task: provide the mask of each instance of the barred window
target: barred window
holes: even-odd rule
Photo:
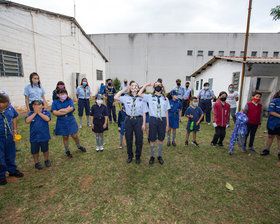
[[[102,81],[103,79],[103,71],[101,70],[96,70],[97,78],[98,81]]]
[[[21,54],[17,53],[10,52],[2,50],[0,50],[0,76],[23,76],[22,61],[22,59]]]

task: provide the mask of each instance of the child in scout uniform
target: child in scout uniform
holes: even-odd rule
[[[120,134],[120,144],[119,148],[121,149],[123,144],[123,139],[125,132],[125,123],[126,113],[124,104],[122,104],[122,109],[119,111],[118,116],[118,130]]]
[[[104,149],[103,144],[104,140],[104,136],[103,134],[105,130],[108,130],[108,112],[107,108],[103,103],[103,97],[101,94],[97,94],[96,97],[96,104],[91,107],[90,116],[92,116],[91,120],[92,126],[92,130],[95,134],[96,132],[96,151],[103,151]]]
[[[73,113],[75,109],[73,101],[68,96],[67,90],[65,89],[61,89],[57,91],[58,98],[60,99],[55,100],[52,105],[51,110],[56,117],[57,115],[55,134],[63,136],[63,141],[66,153],[67,158],[72,158],[72,155],[69,149],[69,134],[73,138],[76,144],[78,149],[79,149],[83,152],[86,152],[86,149],[80,145],[80,143],[77,132],[78,132],[78,126],[74,116]]]
[[[109,118],[109,122],[112,123],[112,116],[113,114],[113,119],[115,123],[116,121],[116,109],[115,104],[114,97],[116,93],[116,89],[113,86],[112,79],[108,79],[107,81],[107,85],[104,91],[104,95],[106,100],[106,103],[108,111]]]
[[[0,185],[3,185],[7,184],[6,176],[6,172],[9,172],[9,176],[13,176],[19,178],[25,176],[21,172],[17,170],[17,166],[15,162],[16,151],[15,147],[15,143],[13,138],[17,133],[17,119],[18,114],[13,107],[9,104],[9,98],[3,94],[0,94]]]
[[[262,154],[260,155],[265,156],[270,154],[270,148],[272,144],[275,137],[275,135],[277,139],[278,153],[278,158],[280,161],[280,91],[278,91],[274,96],[272,100],[269,105],[268,110],[267,110],[269,115],[268,118],[267,123],[268,135],[265,149],[260,153]]]
[[[187,130],[186,134],[186,138],[185,145],[187,146],[188,144],[189,136],[192,131],[193,133],[193,139],[192,144],[198,147],[199,147],[199,145],[196,140],[196,136],[198,131],[200,131],[200,123],[203,118],[204,115],[203,112],[199,106],[198,108],[198,101],[197,97],[191,97],[190,100],[190,105],[185,112],[185,116],[189,117],[188,118],[188,121],[186,129]]]
[[[174,146],[176,146],[175,137],[176,139],[176,129],[180,128],[179,127],[179,121],[181,120],[182,106],[181,102],[178,98],[178,92],[174,90],[172,90],[169,95],[168,97],[169,99],[170,108],[168,112],[169,122],[169,129],[167,134],[168,136],[167,146],[170,146],[171,144],[170,140],[171,136],[171,129],[173,129],[173,133],[172,144]]]
[[[79,123],[79,128],[82,128],[82,118],[84,109],[85,107],[85,111],[87,119],[87,124],[89,127],[91,126],[89,118],[90,110],[90,100],[89,102],[91,92],[89,87],[88,82],[86,78],[83,78],[81,81],[81,85],[77,87],[76,94],[76,96],[78,100],[78,111],[79,119],[80,125]]]
[[[136,160],[136,164],[140,164],[141,160],[140,161],[142,151],[143,141],[143,132],[145,129],[145,124],[147,108],[147,104],[143,102],[143,99],[137,95],[139,90],[139,85],[135,81],[131,81],[129,86],[126,87],[117,93],[114,100],[119,100],[119,102],[124,104],[126,116],[125,121],[125,135],[127,146],[127,152],[128,156],[127,163],[131,163],[134,157],[133,150],[133,136],[135,133],[135,141],[136,149],[135,154]],[[121,96],[125,91],[128,91],[128,94]]]
[[[30,124],[30,135],[31,153],[33,156],[34,161],[35,165],[35,168],[39,170],[43,168],[40,162],[39,161],[39,154],[40,148],[43,153],[46,167],[50,167],[51,163],[49,159],[49,147],[48,143],[51,138],[50,135],[48,122],[51,120],[51,115],[47,110],[43,110],[42,108],[43,106],[43,102],[39,100],[34,100],[31,104],[32,108],[33,106],[33,111],[32,111],[26,116],[25,121],[28,124]]]
[[[164,89],[163,84],[157,81],[155,84],[148,83],[144,85],[137,95],[143,97],[144,102],[148,103],[149,107],[149,132],[150,146],[151,156],[148,164],[153,164],[155,159],[155,141],[158,140],[158,153],[157,157],[160,164],[162,165],[164,162],[162,155],[163,141],[165,137],[165,133],[169,130],[169,122],[168,111],[170,108],[169,100],[165,97],[163,93]],[[142,94],[143,92],[148,86],[153,86],[153,94]]]

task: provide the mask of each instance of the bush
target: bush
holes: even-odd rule
[[[121,85],[121,83],[119,79],[117,78],[116,77],[113,81],[113,84],[116,90],[119,91],[119,89]]]

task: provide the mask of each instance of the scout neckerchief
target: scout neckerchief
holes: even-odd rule
[[[136,110],[136,104],[135,103],[137,96],[135,96],[131,95],[131,96],[133,99],[133,103],[131,109],[131,116],[135,116]]]
[[[83,87],[84,88],[85,100],[86,98],[86,90],[87,86]]]
[[[6,116],[5,115],[5,111],[0,111],[1,116],[2,114],[4,124],[5,132],[5,137],[7,138],[8,133],[7,132],[7,126],[10,132],[12,136],[13,135],[12,131],[7,120]]]
[[[157,115],[159,115],[159,118],[162,119],[161,113],[161,109],[160,98],[162,95],[156,96],[158,95],[154,95],[157,97]]]

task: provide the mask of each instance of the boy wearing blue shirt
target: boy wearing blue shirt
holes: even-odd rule
[[[126,112],[124,104],[122,102],[122,109],[119,111],[118,116],[118,130],[120,134],[120,144],[119,148],[121,149],[123,144],[123,137],[125,133],[125,119],[127,115],[126,116]]]
[[[7,184],[6,176],[6,172],[9,172],[9,176],[13,176],[19,178],[25,176],[21,172],[17,170],[17,166],[15,162],[15,143],[13,137],[17,132],[17,118],[18,114],[15,110],[9,103],[9,98],[1,93],[0,95],[0,185],[3,185]]]
[[[44,110],[42,110],[43,104],[43,102],[39,100],[34,100],[31,104],[32,108],[33,106],[33,111],[32,111],[26,116],[25,121],[28,124],[30,124],[30,135],[31,153],[33,156],[34,161],[35,165],[35,168],[39,170],[43,168],[40,162],[39,161],[39,154],[40,148],[43,153],[46,167],[50,167],[51,163],[49,159],[48,142],[51,139],[49,131],[49,125],[48,123],[51,119],[51,115],[48,111]]]
[[[280,91],[278,91],[274,96],[272,101],[270,103],[267,111],[268,111],[269,116],[268,117],[267,123],[268,135],[267,140],[266,147],[261,154],[263,156],[269,155],[270,153],[270,148],[272,144],[274,138],[276,135],[277,140],[278,150],[278,157],[280,161]]]
[[[199,145],[196,141],[196,134],[200,129],[200,123],[204,116],[203,112],[199,106],[198,108],[198,101],[197,97],[192,97],[190,98],[191,104],[187,109],[185,113],[185,117],[186,115],[189,119],[188,120],[186,138],[185,145],[187,146],[190,133],[191,132],[193,132],[193,139],[192,144],[198,147],[199,147]]]
[[[112,123],[112,116],[113,114],[113,118],[114,122],[117,122],[116,115],[115,101],[114,98],[115,94],[117,93],[115,88],[113,86],[112,79],[108,79],[107,81],[107,85],[104,91],[104,95],[106,100],[106,103],[108,111],[109,118],[109,122]]]

